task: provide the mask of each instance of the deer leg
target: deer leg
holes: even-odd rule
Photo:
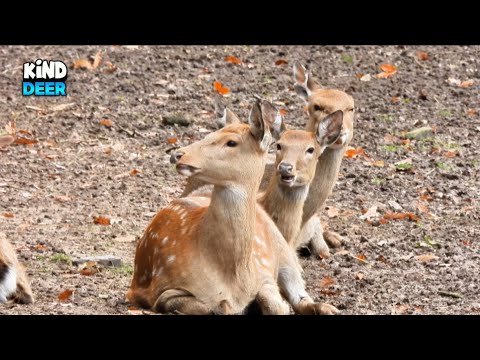
[[[265,283],[261,288],[259,292],[256,297],[256,300],[260,307],[263,314],[266,315],[288,315],[290,311],[289,307],[282,298],[277,285],[269,283]]]
[[[13,297],[14,301],[18,303],[25,304],[29,304],[34,302],[32,291],[24,269],[20,264],[17,268],[17,282],[16,291]]]
[[[204,315],[213,313],[212,309],[211,309],[197,299],[192,294],[187,291],[178,289],[170,289],[165,291],[158,297],[151,309],[156,312],[167,313],[176,313],[194,315]]]
[[[337,233],[332,231],[326,230],[324,231],[323,232],[323,237],[324,239],[330,247],[335,248],[339,247],[341,246],[343,242],[343,238]]]
[[[292,306],[295,312],[295,313],[303,315],[331,315],[337,313],[338,311],[334,306],[323,303],[315,303],[305,290],[305,287],[300,266],[296,257],[292,251],[282,251],[282,257],[279,272],[278,282],[281,290],[286,299]]]
[[[319,217],[315,214],[303,225],[301,230],[298,236],[297,243],[297,248],[302,245],[309,244],[309,246],[311,253],[322,258],[326,258],[330,257],[329,249],[324,239],[323,234],[323,229]]]

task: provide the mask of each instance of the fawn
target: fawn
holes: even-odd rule
[[[337,311],[333,306],[314,302],[305,291],[300,268],[296,256],[270,218],[256,202],[257,192],[264,169],[267,152],[271,139],[268,123],[276,120],[267,118],[269,114],[257,102],[250,111],[249,124],[232,124],[208,135],[204,139],[172,153],[171,160],[180,174],[201,179],[205,183],[215,185],[210,197],[192,196],[175,200],[155,216],[137,245],[134,272],[131,286],[127,293],[127,299],[134,304],[161,312],[176,312],[188,314],[230,314],[241,313],[251,301],[257,300],[263,314],[286,314],[289,310],[280,293],[279,286],[296,313],[305,314],[331,314]]]
[[[33,302],[33,295],[23,266],[19,262],[15,250],[2,233],[0,235],[0,303],[6,302],[7,300],[11,299],[16,302],[24,304],[28,304]]]
[[[327,147],[320,157],[316,167],[315,176],[309,189],[308,195],[304,205],[302,230],[299,235],[298,244],[304,244],[310,242],[312,253],[328,257],[328,250],[325,246],[324,239],[333,247],[340,246],[342,239],[339,234],[329,231],[323,231],[318,214],[323,210],[326,200],[335,184],[345,151],[353,136],[354,101],[351,96],[342,91],[333,89],[322,89],[304,66],[296,62],[293,67],[295,90],[299,96],[307,102],[309,118],[306,125],[306,131],[315,131],[319,124],[326,120],[328,115],[339,110],[343,111],[343,127],[339,138],[332,144]]]

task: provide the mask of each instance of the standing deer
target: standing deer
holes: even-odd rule
[[[303,213],[302,229],[299,235],[298,244],[305,244],[309,242],[313,253],[319,255],[328,255],[328,250],[325,246],[324,239],[333,247],[340,246],[342,239],[339,234],[329,231],[323,231],[318,214],[323,211],[326,200],[335,184],[345,151],[353,136],[354,101],[351,96],[342,91],[333,89],[322,89],[303,65],[296,62],[293,68],[295,84],[295,92],[307,102],[309,118],[306,127],[306,131],[313,131],[333,113],[339,110],[343,111],[343,127],[339,138],[332,144],[327,147],[320,157],[316,167],[315,176],[310,187]]]
[[[0,303],[3,303],[10,299],[18,303],[28,304],[33,302],[33,295],[23,266],[19,262],[15,250],[2,233],[0,235]]]
[[[263,314],[286,314],[289,310],[280,293],[279,287],[297,314],[331,314],[337,311],[333,306],[314,302],[306,292],[297,258],[273,222],[256,202],[257,193],[264,169],[267,152],[271,139],[268,123],[273,122],[257,103],[253,106],[249,119],[249,124],[233,124],[208,135],[204,139],[172,153],[171,159],[180,174],[197,178],[214,186],[210,197],[193,196],[177,199],[155,216],[137,245],[134,272],[131,286],[127,293],[127,299],[134,304],[161,312],[176,312],[188,314],[230,314],[241,313],[251,301],[257,300]]]

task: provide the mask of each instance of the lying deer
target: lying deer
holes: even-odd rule
[[[306,131],[315,131],[322,122],[328,119],[329,115],[339,110],[343,111],[343,125],[340,137],[332,144],[327,147],[320,157],[316,167],[315,176],[310,187],[304,206],[302,225],[302,229],[299,235],[298,244],[305,244],[309,242],[313,253],[325,256],[328,250],[325,246],[324,239],[333,247],[340,246],[342,239],[339,234],[329,231],[323,231],[318,214],[323,211],[327,197],[329,196],[336,181],[340,167],[345,151],[353,136],[354,101],[351,96],[342,91],[333,89],[322,89],[302,64],[295,63],[293,67],[296,93],[307,102],[309,117],[306,127]]]
[[[161,312],[176,312],[188,314],[230,314],[241,313],[251,301],[257,300],[263,314],[286,314],[289,310],[280,293],[279,287],[297,314],[330,314],[337,311],[333,306],[314,302],[306,292],[297,258],[271,219],[256,202],[257,193],[264,169],[267,152],[271,139],[268,124],[274,122],[269,112],[263,112],[259,104],[255,104],[250,114],[249,124],[233,124],[208,135],[204,139],[172,153],[171,159],[180,174],[198,178],[207,183],[214,185],[211,197],[192,196],[172,201],[169,206],[158,213],[147,228],[136,249],[134,273],[131,286],[127,293],[127,299],[134,304]]]
[[[19,262],[15,250],[5,237],[0,233],[0,303],[3,303],[11,299],[15,302],[26,304],[33,303],[33,295],[23,266]]]

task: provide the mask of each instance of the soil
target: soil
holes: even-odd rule
[[[292,128],[303,128],[306,120],[301,99],[294,93],[291,66],[296,59],[307,65],[323,87],[341,89],[354,96],[356,108],[355,131],[351,146],[364,148],[365,154],[345,159],[323,218],[346,240],[341,248],[332,250],[331,258],[301,257],[308,291],[315,299],[336,305],[345,314],[480,314],[479,174],[480,110],[479,47],[433,46],[130,46],[33,46],[25,47],[0,47],[0,133],[14,119],[19,137],[38,140],[35,144],[12,144],[0,150],[0,234],[12,242],[29,275],[36,301],[33,305],[0,304],[0,314],[136,314],[123,299],[131,281],[135,244],[155,212],[180,195],[185,181],[168,162],[170,149],[190,143],[215,130],[215,92],[211,83],[218,80],[232,92],[223,98],[240,117],[245,119],[256,94],[268,99],[286,112],[285,121]],[[101,50],[103,63],[96,69],[68,69],[67,98],[25,97],[21,95],[22,63],[39,58],[63,60],[68,66],[79,59],[92,57]],[[120,258],[124,265],[114,268],[104,266],[82,273],[71,261],[85,256],[112,255]],[[405,141],[402,133],[424,126],[432,126],[434,133],[422,140]],[[399,71],[386,79],[376,78],[383,63],[395,64]],[[385,220],[381,217],[389,212],[412,213],[419,219]],[[164,119],[174,117],[191,122],[185,126],[164,124]],[[378,216],[364,219],[362,213],[376,205]],[[95,217],[109,218],[110,225],[94,224]],[[227,55],[242,59],[242,65],[223,60]],[[60,302],[58,295],[69,289],[73,294]],[[430,57],[422,61],[416,53],[425,51]],[[411,161],[411,167],[396,164],[404,160]],[[289,64],[274,64],[281,58]],[[111,119],[112,126],[99,123]],[[472,87],[468,83],[458,84],[473,78]],[[54,106],[74,103],[62,109]]]

